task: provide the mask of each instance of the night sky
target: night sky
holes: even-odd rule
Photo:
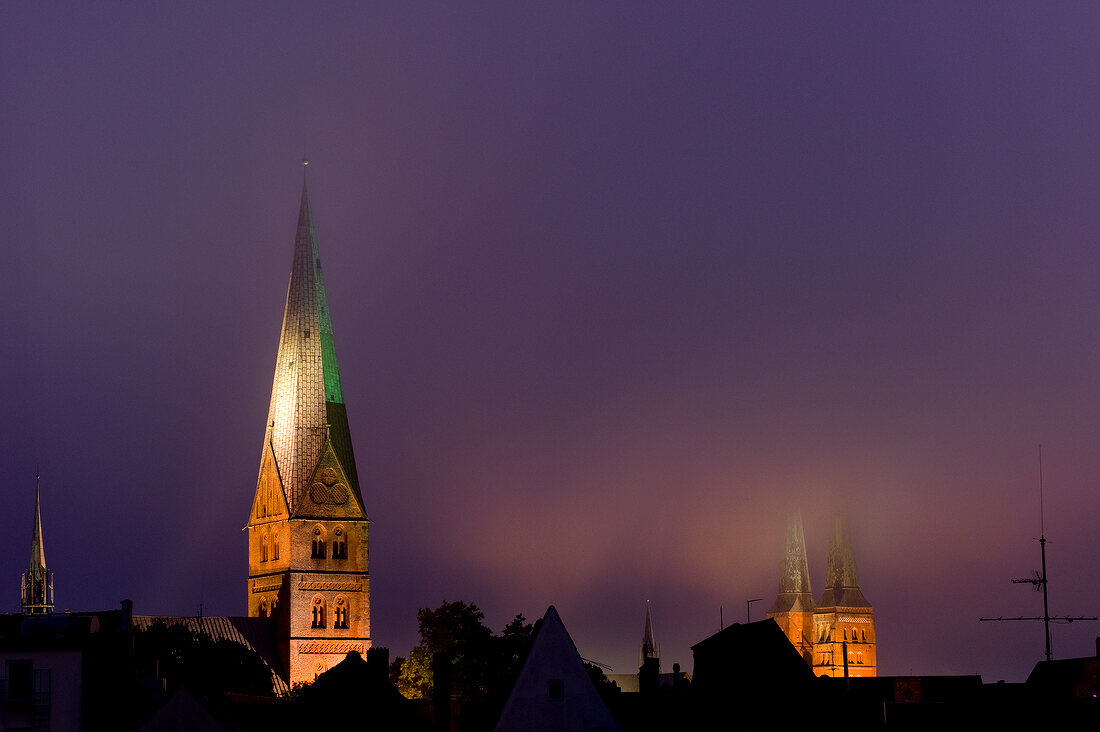
[[[1100,609],[1097,527],[1100,510],[1100,7],[1094,3],[397,3],[10,3],[0,9],[0,200],[4,246],[0,483],[4,495],[0,610],[16,612],[29,546],[36,467],[41,467],[44,534],[59,610],[115,609],[127,597],[142,614],[245,613],[245,525],[255,486],[293,245],[304,153],[364,500],[371,518],[372,638],[401,656],[417,641],[415,609],[457,599],[479,604],[496,632],[518,611],[533,620],[555,603],[583,656],[633,672],[648,598],[665,667],[691,667],[690,645],[744,615],[748,598],[758,620],[775,597],[785,515],[797,504],[804,514],[815,597],[822,591],[828,523],[836,509],[849,511],[862,590],[876,610],[880,674],[980,673],[987,681],[1024,679],[1043,652],[1042,623],[978,623],[980,615],[1041,615],[1041,595],[1011,581],[1039,568],[1039,446],[1043,446],[1050,599],[1055,615],[1096,615]],[[1100,623],[1053,625],[1055,656],[1091,656]]]

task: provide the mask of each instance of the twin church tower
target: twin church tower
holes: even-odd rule
[[[350,650],[364,653],[370,645],[370,614],[368,552],[369,520],[365,511],[356,468],[307,186],[303,183],[293,259],[254,501],[247,526],[249,571],[247,591],[248,616],[273,618],[279,653],[290,684],[308,681],[342,660]]]
[[[784,555],[780,570],[778,596],[766,616],[775,620],[791,642],[818,676],[877,676],[876,645],[873,608],[863,595],[859,587],[852,547],[846,524],[840,517],[834,520],[830,537],[826,565],[826,586],[820,599],[815,603],[811,589],[805,540],[801,515],[795,512],[790,518],[786,531]]]

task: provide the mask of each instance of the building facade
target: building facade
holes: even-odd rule
[[[307,187],[303,185],[289,286],[254,499],[247,526],[249,574],[247,592],[249,617],[272,617],[280,656],[290,684],[310,681],[354,651],[364,654],[370,645],[370,615],[368,553],[368,523],[358,479]]]
[[[767,615],[777,623],[817,676],[852,677],[872,677],[877,675],[877,658],[873,608],[863,595],[859,587],[851,541],[845,521],[839,517],[833,521],[826,564],[826,587],[819,600],[814,603],[810,582],[802,521],[800,514],[794,514],[788,524],[777,598]]]

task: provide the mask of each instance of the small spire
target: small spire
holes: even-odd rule
[[[52,614],[54,604],[53,595],[53,578],[45,563],[42,533],[40,502],[40,474],[36,473],[35,508],[29,566],[22,579],[22,610],[25,615]]]
[[[35,505],[34,516],[34,523],[32,529],[32,542],[29,565],[31,569],[40,568],[45,568],[44,550],[42,534],[40,503],[40,474],[36,473]]]
[[[646,606],[645,623],[640,655],[640,665],[643,665],[647,659],[658,659],[660,655],[659,648],[656,643],[653,629],[650,608],[650,601],[646,600]]]

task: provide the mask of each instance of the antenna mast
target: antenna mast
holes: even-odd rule
[[[985,617],[979,618],[979,622],[992,621],[1031,620],[1040,620],[1044,621],[1045,641],[1045,660],[1049,662],[1052,658],[1050,626],[1050,621],[1065,621],[1071,623],[1076,620],[1098,620],[1097,616],[1088,617],[1082,616],[1050,616],[1047,589],[1048,584],[1045,551],[1045,523],[1043,485],[1042,450],[1040,443],[1039,448],[1039,473],[1041,534],[1039,540],[1041,552],[1041,571],[1033,573],[1035,577],[1011,580],[1013,584],[1032,584],[1036,590],[1043,592],[1043,616],[1019,617],[999,617],[993,618]]]

